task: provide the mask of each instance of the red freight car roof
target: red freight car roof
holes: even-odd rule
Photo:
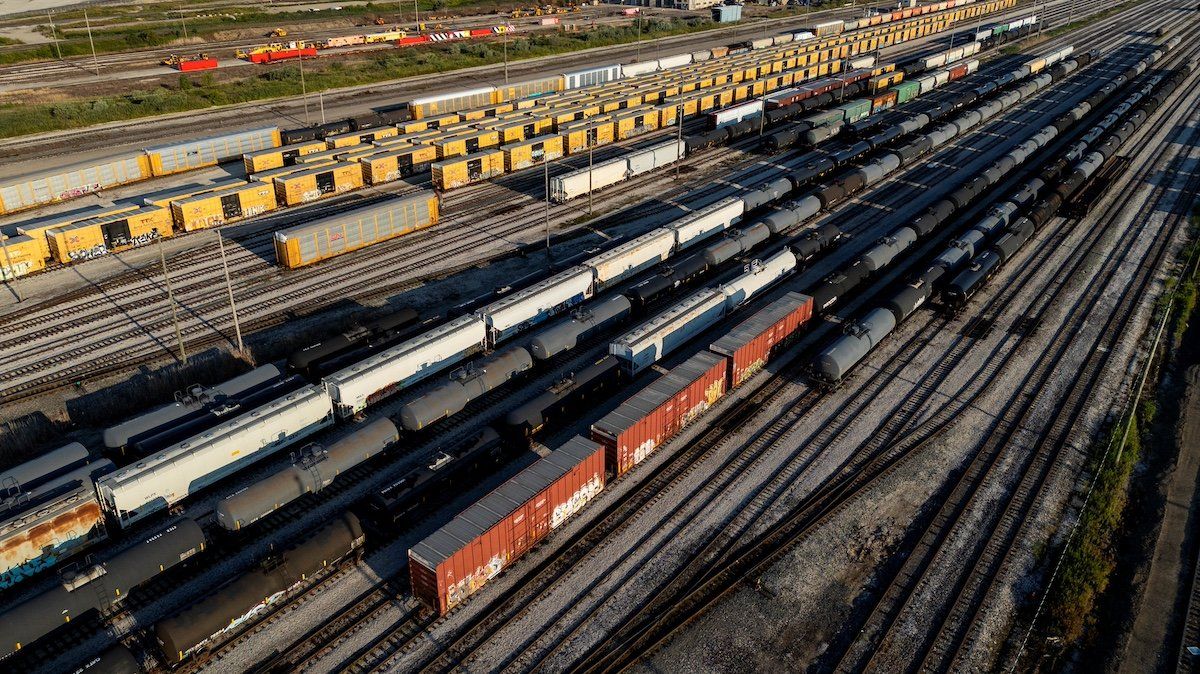
[[[593,429],[615,439],[623,432],[643,421],[646,417],[721,361],[721,357],[708,352],[700,352],[650,384],[593,425]]]
[[[598,444],[581,437],[575,437],[558,449],[531,465],[412,548],[409,555],[430,569],[435,569],[459,551],[477,539],[570,471],[596,453]]]

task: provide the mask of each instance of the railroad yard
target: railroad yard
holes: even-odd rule
[[[1200,625],[1200,556],[1194,535],[1197,396],[1194,312],[1200,248],[1200,7],[1175,0],[952,0],[777,12],[757,8],[729,27],[344,89],[0,139],[0,672],[743,672],[1190,671]],[[558,24],[492,7],[433,28],[324,24],[270,41],[303,38],[321,49],[420,50],[425,42],[484,40]],[[67,86],[91,58],[0,65],[0,88]],[[156,49],[101,54],[105,88],[158,79]],[[218,62],[241,73],[289,62],[289,49],[246,34],[214,45],[248,54]],[[603,26],[632,20],[623,5],[600,4],[561,15]],[[644,8],[648,16],[708,16],[709,9]]]

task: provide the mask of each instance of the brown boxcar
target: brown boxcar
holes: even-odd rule
[[[445,614],[477,591],[601,492],[605,486],[604,447],[581,437],[575,437],[553,452],[529,466],[408,551],[413,596],[434,611]]]
[[[727,334],[710,345],[710,350],[728,359],[727,378],[727,388],[734,388],[761,370],[773,356],[776,349],[787,341],[812,315],[813,299],[809,296],[794,292],[789,292],[742,322]]]
[[[592,425],[591,437],[605,446],[607,467],[617,476],[623,475],[643,460],[719,399],[725,392],[727,361],[724,357],[705,351],[693,356],[650,384],[616,409]]]

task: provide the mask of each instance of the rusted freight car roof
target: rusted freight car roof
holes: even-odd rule
[[[409,553],[430,569],[434,569],[503,520],[596,452],[601,445],[577,436],[547,456],[538,460],[499,487],[412,548]]]
[[[593,428],[613,438],[644,420],[651,413],[724,359],[708,351],[703,351],[693,356],[683,363],[673,368],[669,372],[647,386],[617,408],[595,423]]]

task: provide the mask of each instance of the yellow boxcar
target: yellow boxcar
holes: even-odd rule
[[[10,280],[45,269],[46,257],[42,255],[39,241],[30,236],[22,235],[11,237],[0,235],[0,280]]]
[[[358,189],[363,186],[363,177],[360,165],[356,162],[339,162],[339,163],[318,167],[273,179],[278,204],[289,206],[310,202],[333,195]]]
[[[508,120],[493,127],[498,134],[500,145],[521,141],[551,132],[554,128],[550,119],[543,117],[526,116],[522,119]]]
[[[358,149],[370,148],[375,146],[359,143],[325,150],[321,152],[314,153],[297,158],[297,165],[306,166],[318,165],[324,163],[340,161],[340,157],[348,152]]]
[[[247,174],[252,174],[271,169],[295,164],[297,157],[323,151],[328,148],[323,140],[316,140],[279,147],[261,150],[243,154],[243,164]]]
[[[503,147],[505,166],[505,170],[509,173],[532,166],[543,161],[550,161],[564,156],[564,145],[562,136],[556,135],[543,135]]]
[[[82,221],[48,231],[47,236],[53,258],[62,263],[91,259],[122,250],[151,243],[161,237],[172,236],[172,221],[170,209],[156,206],[147,206],[131,211]]]
[[[415,119],[399,123],[396,125],[401,135],[409,134],[427,130],[429,128],[429,124],[428,120],[422,119]]]
[[[170,206],[173,222],[177,228],[188,232],[227,224],[275,210],[277,206],[276,194],[272,185],[266,182],[256,181],[242,186],[188,197],[171,202]]]
[[[51,259],[51,253],[47,233],[50,230],[63,227],[81,221],[135,210],[137,206],[130,205],[126,206],[100,207],[92,207],[67,213],[47,216],[16,224],[15,228],[17,233],[31,237],[36,243],[39,256],[44,259]]]
[[[304,171],[310,170],[319,166],[328,166],[337,163],[331,158],[309,164],[297,164],[290,166],[286,166],[257,173],[250,176],[251,180],[258,180],[271,183],[277,177],[289,175]]]
[[[481,150],[499,145],[499,133],[494,130],[485,129],[469,131],[432,140],[430,144],[434,146],[438,153],[438,158],[442,159],[476,153]]]
[[[165,190],[147,195],[141,199],[142,205],[160,206],[166,208],[170,207],[171,202],[198,194],[231,188],[246,184],[248,180],[237,178],[228,178],[208,184],[195,184],[169,190]]]
[[[361,144],[369,144],[374,141],[397,136],[401,133],[395,126],[382,126],[375,128],[325,137],[325,141],[329,149],[343,148]]]
[[[274,245],[278,264],[285,268],[295,268],[311,264],[419,230],[438,223],[439,207],[437,195],[426,190],[420,193],[341,213],[277,232],[274,236]]]
[[[461,120],[456,113],[449,113],[425,118],[422,120],[426,125],[426,129],[439,129],[446,125],[458,124]]]
[[[659,120],[658,123],[660,128],[675,125],[679,113],[683,106],[675,101],[654,106],[654,108],[657,112]]]
[[[661,117],[661,111],[651,106],[644,106],[623,111],[613,115],[618,140],[622,140],[647,133],[658,129]]]
[[[586,150],[590,147],[597,147],[612,143],[616,139],[615,124],[611,117],[605,116],[581,120],[560,126],[559,134],[565,137],[566,153],[572,154]]]
[[[415,145],[375,154],[359,159],[364,180],[367,184],[375,185],[394,181],[428,169],[429,165],[437,159],[436,149],[428,145]]]
[[[504,152],[500,150],[486,150],[469,155],[459,156],[436,162],[431,166],[432,180],[434,187],[439,190],[444,191],[489,179],[504,174]]]

